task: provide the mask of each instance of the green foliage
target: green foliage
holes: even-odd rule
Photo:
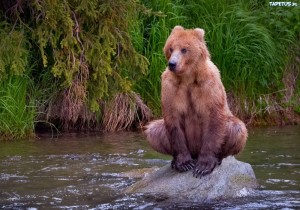
[[[99,108],[99,100],[104,99],[119,92],[126,92],[130,91],[135,79],[147,70],[148,63],[146,58],[136,52],[131,42],[130,31],[137,17],[138,13],[142,8],[134,0],[126,1],[119,0],[113,1],[101,1],[97,0],[89,1],[55,1],[46,0],[37,2],[35,1],[30,2],[35,11],[35,17],[33,18],[36,22],[34,30],[34,37],[39,46],[40,51],[44,67],[49,66],[54,76],[62,79],[62,87],[72,87],[73,82],[79,82],[81,90],[85,93],[80,96],[83,102],[87,97],[92,110],[96,112]]]
[[[111,99],[115,94],[131,92],[135,83],[148,69],[148,60],[134,48],[131,35],[138,21],[138,17],[141,12],[146,12],[145,8],[135,0],[117,0],[113,1],[107,0],[76,1],[43,0],[39,1],[29,0],[31,1],[4,2],[0,4],[0,81],[15,75],[28,75],[28,79],[34,82],[32,86],[35,90],[37,98],[38,109],[42,111],[46,119],[55,120],[68,124],[75,123],[80,119],[83,123],[91,117],[91,111],[99,112],[100,117],[103,102]],[[29,73],[28,65],[33,67]]]
[[[219,1],[206,1],[202,0],[201,2],[197,1],[189,2],[190,4],[187,8],[191,18],[189,22],[193,20],[191,27],[195,27],[200,26],[206,30],[206,38],[213,60],[219,68],[221,72],[223,81],[227,90],[232,91],[240,97],[244,95],[253,99],[258,95],[265,93],[273,86],[273,87],[278,85],[273,83],[278,81],[281,76],[283,63],[281,59],[282,57],[277,48],[276,43],[269,31],[263,25],[259,23],[259,17],[255,15],[245,8],[245,4],[218,4]]]
[[[28,42],[24,36],[24,32],[22,28],[15,30],[11,24],[10,26],[7,22],[3,21],[4,22],[0,22],[0,75],[0,81],[4,80],[10,75],[22,75],[25,71],[28,64],[29,46]]]
[[[29,93],[29,78],[25,77],[17,76],[10,76],[5,80],[0,82],[0,140],[6,140],[27,137],[33,135],[35,118],[36,118],[36,108],[34,105],[34,101],[28,97]]]
[[[0,140],[5,140],[9,139],[22,138],[28,136],[33,135],[36,112],[34,105],[34,101],[28,100],[30,98],[29,93],[30,88],[28,87],[31,79],[26,76],[28,69],[30,57],[30,44],[26,38],[24,28],[8,24],[5,20],[0,23],[0,99]]]

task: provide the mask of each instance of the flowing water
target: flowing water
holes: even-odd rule
[[[300,126],[277,128],[279,127],[253,129],[248,132],[250,133],[246,149],[236,158],[252,165],[261,188],[256,190],[253,196],[223,201],[213,201],[209,203],[199,203],[170,201],[159,197],[143,195],[126,195],[121,192],[140,178],[127,177],[124,173],[132,170],[162,166],[170,162],[170,158],[156,153],[150,148],[142,135],[138,133],[121,133],[106,135],[64,135],[54,138],[43,136],[34,141],[0,142],[0,209],[131,209],[259,209],[300,209]]]

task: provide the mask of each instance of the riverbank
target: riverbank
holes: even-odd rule
[[[160,100],[160,76],[166,65],[162,49],[171,29],[177,24],[189,28],[202,27],[206,32],[206,38],[212,61],[219,67],[228,98],[231,110],[249,126],[300,124],[300,5],[288,7],[280,6],[270,6],[269,2],[259,3],[255,1],[242,0],[238,2],[197,0],[188,1],[176,0],[126,1],[92,0],[87,2],[67,1],[51,2],[47,0],[38,1],[21,1],[10,0],[0,2],[0,140],[10,140],[34,135],[35,131],[42,129],[65,131],[96,131],[111,132],[138,128],[151,119],[161,117]]]

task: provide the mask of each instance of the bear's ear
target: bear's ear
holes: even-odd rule
[[[204,37],[205,33],[204,29],[198,28],[195,29],[195,30],[197,34],[201,41],[204,41]]]
[[[178,25],[173,28],[171,33],[173,33],[177,31],[183,30],[185,29],[181,26]]]

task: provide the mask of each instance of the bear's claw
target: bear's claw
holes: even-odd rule
[[[197,164],[196,164],[193,172],[193,176],[197,178],[201,178],[211,173],[218,164],[219,166],[219,162],[218,159],[210,157],[205,160],[202,159],[198,160]]]
[[[174,169],[180,172],[185,172],[191,170],[195,167],[195,162],[193,160],[189,160],[183,163],[179,164],[173,159],[171,163],[172,170],[173,169]]]

